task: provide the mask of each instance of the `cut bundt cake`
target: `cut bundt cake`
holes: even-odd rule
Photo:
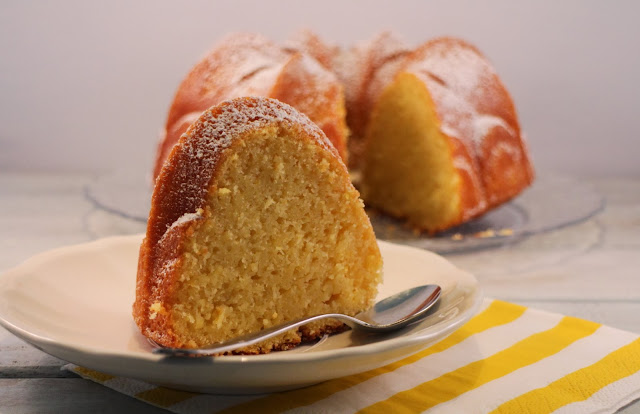
[[[144,335],[161,345],[173,347],[200,347],[257,331],[291,320],[320,313],[337,312],[353,315],[372,306],[381,277],[381,257],[372,228],[356,189],[351,184],[347,170],[337,151],[319,128],[295,109],[274,99],[262,98],[240,98],[224,102],[202,113],[173,148],[156,181],[146,235],[140,249],[135,302],[133,308],[134,319]],[[344,328],[340,321],[315,322],[239,352],[260,353],[286,349],[299,343]]]
[[[157,149],[154,171],[154,179],[158,174],[171,149],[193,120],[210,107],[228,99],[246,96],[259,96],[275,98],[289,104],[306,114],[322,129],[341,155],[346,160],[347,131],[344,106],[343,87],[334,74],[306,53],[286,50],[260,35],[247,33],[230,34],[220,41],[203,59],[194,66],[178,88],[168,114],[166,124]]]
[[[347,50],[325,43],[314,33],[304,29],[280,47],[262,36],[254,34],[235,34],[226,37],[194,67],[179,87],[168,115],[163,137],[158,147],[154,173],[156,178],[173,145],[206,108],[225,100],[241,96],[266,96],[287,103],[305,114],[323,130],[349,168],[354,184],[361,189],[367,207],[403,219],[412,228],[430,233],[445,230],[479,216],[514,197],[530,184],[535,176],[511,98],[489,61],[473,46],[462,40],[453,38],[436,38],[416,48],[409,47],[393,33],[383,32],[369,41]]]
[[[460,224],[515,196],[533,181],[533,172],[511,98],[493,68],[477,49],[462,40],[450,38],[438,38],[426,43],[410,54],[377,100],[367,127],[362,185],[363,198],[367,204],[397,217],[406,218],[413,227],[432,233]]]

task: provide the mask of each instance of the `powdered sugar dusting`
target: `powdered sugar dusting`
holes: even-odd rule
[[[203,218],[203,210],[200,209],[194,213],[186,213],[177,219],[172,225],[172,227],[176,227],[188,222],[196,220]]]
[[[198,208],[196,212],[190,213],[186,213],[181,216],[176,220],[168,227],[166,231],[160,239],[161,244],[165,238],[170,232],[176,228],[181,226],[184,224],[201,219],[203,218],[204,210]]]
[[[405,59],[407,55],[406,51],[399,50],[394,54],[389,56],[378,68],[373,75],[366,91],[366,102],[367,100],[369,110],[371,110],[386,87],[392,82],[399,71],[405,65]]]
[[[500,127],[507,131],[511,136],[517,136],[515,130],[502,118],[496,116],[485,114],[478,114],[474,119],[475,127],[476,141],[480,141],[485,136],[495,127]]]
[[[429,48],[425,50],[424,56],[411,66],[412,70],[423,72],[430,75],[431,80],[443,83],[455,94],[468,99],[474,99],[474,96],[484,84],[490,82],[489,78],[495,76],[495,72],[483,56],[470,47],[461,47],[457,45],[452,46],[451,42],[441,41],[443,42],[432,42]]]
[[[441,125],[440,130],[446,135],[450,137],[456,137],[460,135],[460,131],[452,127],[448,124],[445,124]]]
[[[403,57],[408,53],[408,49],[404,42],[394,34],[390,32],[382,32],[370,41],[355,47],[352,53],[355,59],[354,72],[348,79],[356,84],[351,87],[356,105],[363,105],[367,108],[363,112],[368,113],[384,88],[393,78],[403,61]]]
[[[455,39],[441,38],[427,43],[415,53],[405,70],[418,76],[427,86],[436,104],[436,109],[442,122],[441,129],[444,133],[467,142],[470,149],[476,152],[491,129],[496,126],[500,126],[513,136],[518,136],[517,125],[512,125],[505,119],[486,112],[494,97],[491,92],[502,86],[497,83],[497,76],[492,66],[475,48]]]
[[[203,83],[203,92],[214,94],[219,101],[245,95],[248,91],[256,95],[265,95],[269,82],[273,82],[277,73],[276,68],[281,66],[282,62],[286,59],[286,54],[277,46],[261,35],[249,33],[237,33],[226,36],[207,56],[200,66],[206,66],[205,79]],[[270,69],[274,74],[265,76],[264,71]]]
[[[279,76],[283,68],[283,63],[273,63],[268,66],[260,66],[250,77],[246,76],[242,77],[240,81],[230,84],[230,89],[222,96],[223,100],[228,100],[236,97],[249,96],[269,96],[271,89]]]
[[[480,181],[478,174],[475,172],[475,168],[463,157],[458,156],[454,158],[453,163],[455,168],[460,171],[465,171],[468,177],[470,177],[473,183],[472,188],[480,190],[484,187]],[[463,213],[464,214],[463,221],[475,216],[487,208],[486,196],[483,193],[477,204],[470,208],[465,209]]]
[[[337,82],[337,78],[332,72],[328,71],[316,60],[306,54],[301,54],[301,57],[299,61],[299,73],[305,76],[319,86],[323,84]]]
[[[335,108],[340,96],[340,87],[336,76],[307,54],[301,53],[292,56],[282,70],[281,84],[277,86],[281,89],[274,90],[272,96],[286,102],[290,101],[295,104],[296,109],[304,113],[320,125],[328,118],[336,118]]]
[[[209,154],[218,152],[229,147],[234,139],[248,131],[258,129],[273,123],[285,123],[291,125],[301,125],[306,133],[314,137],[327,148],[332,148],[331,144],[326,137],[310,119],[290,106],[272,99],[255,97],[248,99],[236,99],[222,103],[218,111],[206,111],[194,126],[191,135],[197,134],[199,141],[204,145],[193,147],[192,157],[196,158],[203,158],[202,151],[207,159]]]
[[[172,259],[167,261],[162,265],[162,266],[159,271],[159,277],[163,277],[167,274],[169,274],[172,272],[178,261],[177,259]]]
[[[520,162],[523,157],[523,152],[516,146],[504,141],[500,141],[496,143],[492,149],[491,156],[494,157],[500,156],[506,153],[514,162]]]
[[[167,119],[165,140],[160,143],[154,176],[158,175],[169,152],[184,130],[177,131],[177,126],[186,129],[186,125],[180,124],[182,116],[186,113],[196,113],[207,109],[224,101],[239,97],[254,96],[272,97],[290,104],[306,114],[323,128],[327,125],[326,132],[338,148],[344,147],[346,139],[346,129],[342,107],[342,90],[337,78],[309,55],[285,50],[262,35],[250,33],[235,33],[226,36],[192,69],[179,88]]]
[[[353,102],[359,90],[359,84],[357,81],[357,74],[356,68],[360,58],[356,54],[354,50],[349,50],[341,49],[334,58],[333,65],[333,70],[335,74],[344,87],[345,99],[348,108],[350,102]]]
[[[294,34],[292,37],[286,40],[283,47],[286,51],[294,53],[298,52],[308,54],[320,63],[325,68],[329,70],[334,70],[335,60],[340,51],[340,48],[334,45],[330,45],[323,42],[313,31],[306,29],[304,29]]]
[[[427,83],[430,82],[420,73],[419,75],[428,87],[433,100],[436,104],[436,108],[441,124],[441,131],[452,137],[455,137],[461,140],[471,140],[472,150],[475,146],[473,139],[476,136],[473,119],[476,117],[476,113],[471,103],[462,96],[454,93],[445,85],[438,82]]]

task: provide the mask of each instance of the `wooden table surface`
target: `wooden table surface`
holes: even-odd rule
[[[493,249],[445,256],[453,263],[475,274],[487,296],[564,314],[584,318],[640,334],[640,178],[611,178],[585,181],[606,197],[606,209],[590,220],[555,231],[532,236],[518,243]],[[138,233],[144,231],[144,226],[97,209],[85,198],[83,190],[94,177],[89,174],[58,174],[1,172],[0,180],[0,273],[17,265],[32,255],[57,247],[85,242],[109,235]],[[39,351],[0,328],[0,413],[119,412],[153,413],[163,411],[81,378],[61,369],[65,362]],[[623,408],[623,413],[640,413],[640,401]]]

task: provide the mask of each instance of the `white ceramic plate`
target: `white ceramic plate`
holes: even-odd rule
[[[106,238],[85,244],[61,248],[36,256],[0,276],[0,323],[11,332],[45,352],[67,361],[109,374],[134,378],[178,389],[216,393],[255,393],[292,389],[380,367],[423,349],[457,329],[477,311],[482,299],[476,280],[473,276],[456,268],[442,257],[420,249],[380,242],[384,263],[384,284],[380,287],[379,299],[410,287],[430,283],[439,283],[444,290],[439,307],[424,321],[383,337],[346,332],[326,338],[313,346],[302,346],[290,351],[253,356],[228,356],[213,358],[195,358],[165,359],[151,353],[151,346],[139,332],[132,319],[131,312],[134,295],[138,249],[142,235]]]

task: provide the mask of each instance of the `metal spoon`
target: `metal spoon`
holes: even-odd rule
[[[353,317],[343,314],[323,314],[291,321],[283,324],[206,347],[189,349],[161,347],[153,349],[152,353],[170,356],[200,356],[218,354],[252,345],[305,324],[327,318],[338,319],[353,329],[373,333],[382,333],[397,330],[412,323],[419,321],[427,315],[427,311],[436,304],[441,294],[441,288],[437,285],[424,285],[408,289],[388,297],[376,303],[372,308]]]

